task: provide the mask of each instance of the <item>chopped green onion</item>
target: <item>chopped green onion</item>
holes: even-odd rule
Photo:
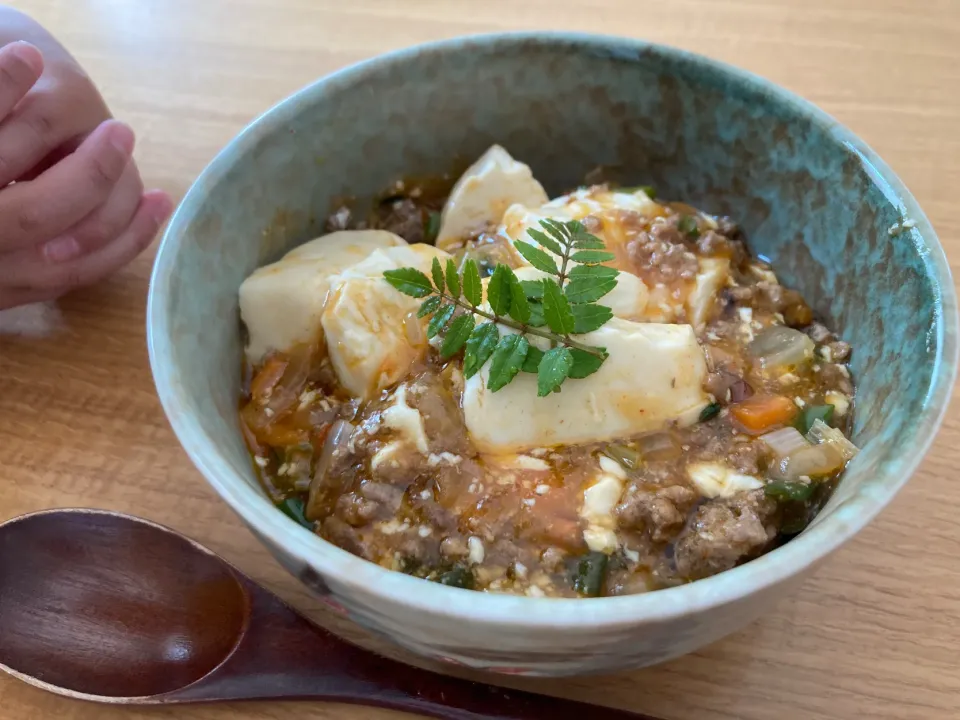
[[[471,570],[463,566],[458,565],[450,570],[443,573],[438,576],[436,581],[441,584],[453,587],[468,589],[473,589],[474,585],[474,577]]]
[[[722,407],[718,402],[713,402],[704,407],[699,416],[699,422],[705,422],[716,416],[720,411]]]
[[[815,421],[819,419],[824,423],[829,425],[834,413],[834,406],[829,403],[824,405],[809,405],[800,413],[799,413],[795,422],[795,426],[801,434],[806,435],[812,427]]]
[[[768,483],[764,488],[766,496],[781,500],[798,501],[803,502],[807,500],[812,496],[814,488],[813,483],[806,483],[795,481],[789,481],[779,480]]]
[[[428,216],[428,218],[424,233],[424,242],[428,244],[433,244],[436,240],[439,233],[441,222],[441,215],[439,212],[431,211]]]
[[[700,234],[699,227],[695,218],[689,215],[682,215],[679,220],[678,225],[678,230],[691,238],[697,238]]]
[[[597,597],[601,595],[607,570],[608,558],[605,554],[598,552],[590,552],[579,560],[573,580],[573,586],[576,591],[587,597]]]
[[[314,530],[314,524],[305,517],[305,512],[304,501],[299,497],[289,496],[276,505],[283,513],[301,525],[311,530]]]

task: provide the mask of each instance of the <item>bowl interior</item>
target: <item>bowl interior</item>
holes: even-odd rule
[[[338,197],[353,196],[360,207],[399,177],[450,172],[497,142],[530,166],[552,195],[579,185],[590,170],[601,164],[625,183],[654,185],[660,195],[731,216],[745,228],[752,251],[770,259],[783,283],[799,289],[821,317],[854,347],[852,366],[858,386],[854,439],[865,451],[857,458],[819,522],[838,512],[850,499],[866,494],[878,501],[866,511],[872,515],[907,478],[939,420],[953,378],[955,306],[949,274],[933,232],[908,193],[864,145],[822,113],[761,80],[687,54],[630,41],[566,36],[501,36],[440,43],[374,60],[325,79],[270,111],[233,143],[200,178],[180,209],[161,248],[151,293],[151,342],[159,389],[174,426],[189,417],[192,445],[216,454],[237,478],[257,486],[236,419],[241,354],[236,289],[255,267],[322,232],[323,220]]]

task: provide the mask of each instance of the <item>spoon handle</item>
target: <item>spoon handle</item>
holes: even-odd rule
[[[657,720],[648,716],[452,678],[399,663],[351,645],[306,620],[275,596],[238,574],[238,578],[250,596],[250,614],[247,629],[231,656],[210,674],[190,686],[156,698],[161,703],[173,703],[249,699],[314,699],[381,707],[414,713],[443,720],[580,720]]]

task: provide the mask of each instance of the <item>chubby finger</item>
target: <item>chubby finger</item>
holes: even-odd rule
[[[56,239],[45,246],[21,251],[0,256],[0,293],[6,293],[9,298],[26,297],[48,299],[58,297],[75,288],[95,283],[127,264],[148,246],[172,210],[172,200],[163,191],[150,191],[141,197],[137,209],[127,227],[114,239],[93,252],[82,254],[76,241],[58,247]]]
[[[132,159],[106,201],[89,215],[52,242],[69,243],[72,239],[76,246],[75,255],[87,254],[104,246],[118,236],[130,223],[139,206],[144,191],[138,168]]]
[[[16,183],[0,191],[0,252],[7,252],[44,242],[60,235],[103,204],[123,174],[133,152],[134,138],[132,130],[123,123],[111,120],[103,123],[84,141],[76,151],[32,181]]]
[[[0,120],[7,117],[39,79],[43,71],[43,57],[38,49],[26,42],[15,42],[5,45],[0,51]]]

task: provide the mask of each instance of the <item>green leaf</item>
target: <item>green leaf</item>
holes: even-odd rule
[[[589,233],[583,233],[576,236],[573,243],[574,247],[582,249],[596,249],[601,250],[605,248],[604,242],[597,237]]]
[[[438,291],[444,292],[445,286],[443,270],[438,258],[434,256],[432,263],[432,275],[434,283]]]
[[[560,256],[563,256],[564,250],[558,242],[541,231],[532,228],[527,231],[529,236],[533,238],[539,245],[553,253]]]
[[[707,405],[703,408],[699,416],[699,422],[705,422],[716,416],[720,411],[722,407],[719,403],[714,402]]]
[[[455,298],[460,298],[461,284],[454,260],[451,258],[447,260],[446,269],[446,285],[451,295]]]
[[[537,374],[539,365],[545,354],[538,348],[532,345],[530,345],[523,365],[521,369],[523,372]]]
[[[573,364],[569,372],[569,377],[576,379],[581,379],[593,374],[598,370],[608,355],[605,350],[601,348],[593,348],[603,353],[603,359],[599,358],[585,351],[571,347],[571,353],[573,360]]]
[[[504,316],[508,314],[512,303],[512,287],[515,277],[509,267],[498,263],[491,277],[487,289],[487,295],[489,304],[493,313],[498,316]]]
[[[573,364],[573,358],[569,348],[563,347],[555,347],[545,353],[538,367],[538,396],[543,397],[559,390],[560,386],[568,376]]]
[[[527,324],[529,326],[538,328],[546,325],[546,320],[544,316],[542,302],[534,301],[530,301],[530,306],[531,314]]]
[[[440,350],[440,355],[442,359],[447,359],[453,356],[465,345],[473,330],[475,325],[474,316],[470,313],[465,313],[454,319],[447,330],[442,344]]]
[[[428,244],[433,244],[438,236],[441,224],[441,213],[433,211],[429,213],[424,233],[424,242]]]
[[[467,340],[464,361],[464,377],[469,378],[476,374],[494,351],[500,338],[498,327],[493,322],[486,322],[475,327]]]
[[[420,298],[432,293],[433,289],[427,276],[422,272],[414,268],[409,267],[392,270],[388,270],[384,272],[385,279],[395,288],[404,294],[416,298]]]
[[[609,261],[615,259],[616,256],[612,253],[603,250],[587,249],[575,252],[570,259],[575,262],[583,264],[592,263],[600,263]]]
[[[573,268],[568,274],[569,280],[563,291],[571,303],[594,302],[616,288],[619,271],[614,268],[600,265],[580,265]]]
[[[554,333],[565,335],[574,331],[574,318],[570,310],[569,304],[558,284],[554,280],[546,279],[542,281],[544,287],[543,310],[546,323]]]
[[[480,305],[482,301],[482,286],[478,268],[476,262],[471,258],[465,261],[462,275],[463,295],[470,304],[475,307]]]
[[[834,413],[834,406],[830,404],[823,405],[809,405],[796,417],[795,426],[803,435],[808,434],[815,420],[819,419],[824,423],[829,425]]]
[[[434,295],[423,302],[420,307],[417,314],[418,318],[423,318],[428,315],[435,312],[439,307],[442,301],[441,296]]]
[[[677,226],[679,231],[683,233],[689,237],[694,239],[699,237],[700,233],[697,221],[693,216],[687,215],[682,215],[679,220]]]
[[[538,300],[543,298],[543,286],[540,280],[531,281],[529,280],[520,281],[521,288],[522,287],[527,298],[533,300]]]
[[[523,364],[530,345],[524,336],[513,334],[509,334],[500,339],[491,357],[491,364],[487,387],[492,392],[496,392],[511,382],[518,373]]]
[[[813,483],[805,483],[793,481],[774,481],[765,485],[764,489],[765,495],[781,500],[801,501],[806,501],[812,496],[814,488]]]
[[[564,289],[564,293],[570,303],[586,303],[596,301],[611,292],[618,284],[616,279],[612,278],[595,279],[591,278],[576,278],[569,281]]]
[[[614,316],[611,308],[601,305],[591,304],[579,304],[571,306],[570,309],[574,317],[574,334],[582,334],[594,331],[602,326]]]
[[[509,313],[511,317],[520,323],[525,324],[530,320],[531,314],[531,305],[519,280],[513,274],[513,281],[511,284],[512,302]]]
[[[455,310],[454,304],[446,304],[441,307],[433,316],[428,324],[427,331],[427,335],[428,339],[434,337],[441,332],[450,320]]]
[[[580,265],[571,269],[568,274],[569,279],[580,279],[589,278],[604,279],[617,277],[621,272],[615,268],[601,265]]]
[[[557,265],[552,257],[542,250],[524,241],[516,241],[514,245],[520,254],[532,265],[536,268],[544,272],[554,275],[559,275],[559,270]]]
[[[540,220],[540,225],[563,246],[568,246],[571,234],[566,224],[562,223],[551,218],[544,218]]]
[[[574,236],[578,234],[587,233],[585,226],[578,220],[568,220],[563,225],[569,237]]]

